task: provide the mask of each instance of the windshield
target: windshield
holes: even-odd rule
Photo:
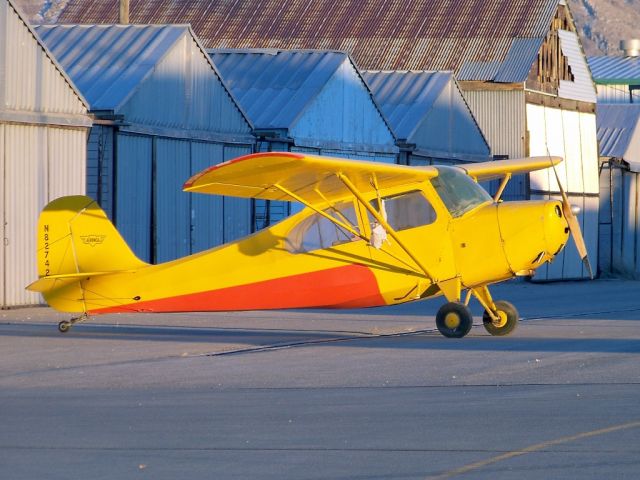
[[[491,197],[484,189],[458,168],[451,167],[437,166],[438,176],[432,179],[431,182],[438,194],[453,217],[458,217],[479,205],[488,201],[492,201]]]

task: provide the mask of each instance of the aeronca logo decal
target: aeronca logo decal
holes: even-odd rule
[[[87,245],[89,245],[93,247],[95,246],[103,243],[106,237],[106,235],[85,235],[87,236],[82,236],[80,237],[83,243]]]

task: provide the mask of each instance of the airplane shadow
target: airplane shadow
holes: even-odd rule
[[[58,331],[56,325],[33,323],[0,325],[0,337],[40,337],[75,340],[88,339],[150,341],[214,343],[253,343],[257,345],[306,339],[310,341],[317,340],[333,340],[366,336],[366,332],[265,329],[256,329],[213,327],[150,326],[142,325],[131,325],[83,324],[74,326],[71,331],[63,334]]]
[[[516,334],[508,337],[491,337],[477,324],[465,339],[446,339],[434,329],[408,333],[374,335],[363,332],[225,328],[87,324],[75,326],[71,332],[60,334],[54,325],[21,323],[0,325],[0,337],[36,337],[79,342],[87,340],[183,343],[240,344],[247,348],[261,348],[273,346],[320,347],[324,346],[352,348],[403,350],[538,352],[595,353],[640,353],[640,339],[628,338],[546,338],[520,337]]]

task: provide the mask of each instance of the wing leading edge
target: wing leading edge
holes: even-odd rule
[[[281,201],[298,201],[302,198],[307,204],[316,205],[352,198],[353,194],[340,178],[345,175],[361,194],[366,195],[377,190],[403,185],[409,188],[439,174],[434,166],[418,167],[363,161],[359,161],[287,152],[268,152],[248,155],[210,167],[191,177],[183,186],[183,191]],[[563,158],[555,156],[500,160],[462,165],[456,165],[476,181],[483,181],[548,168],[561,162]]]
[[[364,161],[358,161],[286,152],[267,152],[248,155],[211,167],[191,177],[184,185],[183,191],[272,200],[296,201],[298,196],[313,206],[353,197],[353,193],[339,177],[346,176],[363,195],[383,189],[400,185],[414,185],[437,176],[437,169],[430,167],[417,169],[413,167]]]

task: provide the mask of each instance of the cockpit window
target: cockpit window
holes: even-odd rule
[[[437,217],[434,209],[425,197],[418,191],[413,191],[408,193],[382,198],[382,204],[386,215],[386,219],[390,226],[396,231],[400,231],[433,223]],[[379,210],[377,198],[370,203],[377,210]],[[369,214],[369,219],[372,225],[376,222]]]
[[[316,212],[302,221],[295,227],[290,232],[287,239],[287,249],[292,252],[297,253],[305,252],[332,247],[338,245],[354,241],[360,240],[360,237],[354,235]],[[345,202],[323,211],[337,220],[352,226],[355,231],[359,232],[358,222],[353,202]]]
[[[453,217],[459,217],[479,205],[492,200],[491,196],[479,185],[472,179],[462,171],[454,167],[437,166],[438,176],[430,180],[432,184],[445,205]]]

